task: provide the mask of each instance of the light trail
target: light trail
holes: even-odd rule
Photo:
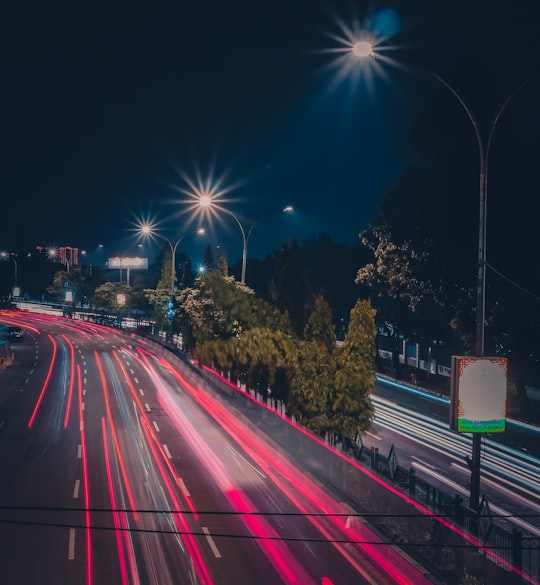
[[[102,434],[107,476],[107,481],[111,503],[111,507],[113,510],[113,518],[120,568],[120,572],[122,581],[122,585],[129,585],[127,565],[125,555],[122,538],[122,532],[120,529],[119,514],[117,511],[116,499],[114,493],[114,488],[111,470],[105,419],[102,417]]]
[[[49,334],[48,336],[53,345],[53,353],[50,364],[47,376],[39,396],[33,412],[28,423],[28,428],[32,428],[41,405],[47,388],[49,384],[53,369],[55,364],[57,352],[57,344],[53,336]]]
[[[139,416],[145,421],[148,428],[148,431],[170,472],[182,493],[191,511],[197,520],[199,516],[187,491],[184,484],[178,475],[172,464],[155,432],[155,425],[151,425],[146,412],[141,402],[134,386],[127,374],[126,370],[115,350],[113,354],[130,389],[131,394],[134,401],[137,406],[139,412]],[[140,363],[144,369],[145,366],[138,357],[132,354],[128,350],[124,349],[122,351]]]
[[[300,511],[307,514],[311,511],[294,493],[300,493],[303,499],[318,511],[326,513],[346,513],[345,509],[328,495],[312,481],[307,481],[305,475],[298,473],[288,461],[267,445],[261,446],[255,434],[240,423],[217,401],[194,387],[190,384],[164,360],[156,360],[168,369],[181,385],[216,421],[233,440],[241,443],[242,447],[271,479],[278,490],[285,494]],[[429,583],[424,576],[407,562],[391,547],[387,547],[383,550],[376,546],[365,544],[360,546],[372,563],[372,569],[385,572],[395,583],[407,584],[412,582],[411,577],[416,584]],[[239,513],[256,509],[252,504],[246,508],[242,506],[245,495],[233,486],[226,488],[230,480],[222,479],[225,467],[212,463],[213,453],[204,453],[204,447],[200,441],[193,439],[192,448],[200,452],[199,458],[207,464],[209,472],[213,474],[221,488]],[[159,394],[160,402],[171,417],[179,423],[179,428],[186,439],[196,436],[196,431],[183,413],[165,390]],[[341,543],[331,543],[338,551],[360,575],[369,582],[376,584],[359,561]],[[359,540],[379,541],[365,526],[360,524],[358,528],[347,527],[348,539],[354,533],[359,536]],[[266,525],[262,534],[260,526],[253,524],[253,517],[247,519],[242,515],[244,522],[252,534],[256,536],[274,534],[274,529]],[[282,578],[293,578],[283,573],[284,568],[280,563],[282,557],[275,555],[279,551],[265,550],[265,553]],[[333,535],[317,518],[307,516],[310,522],[329,541],[333,541]],[[345,520],[330,516],[328,520],[333,530],[343,531]],[[285,477],[295,487],[289,488],[280,478]],[[218,474],[220,466],[223,470]],[[359,535],[358,530],[364,534]]]
[[[86,524],[85,535],[87,564],[86,567],[86,585],[92,585],[93,579],[92,539],[91,531],[90,496],[89,490],[88,469],[86,442],[86,436],[84,426],[84,419],[82,407],[82,383],[80,366],[77,366],[78,393],[79,401],[79,413],[81,444],[81,449],[83,476],[84,496],[86,510],[85,515]]]
[[[174,507],[178,511],[172,514],[182,539],[185,544],[191,558],[194,562],[199,580],[202,585],[212,585],[213,583],[210,573],[195,539],[191,533],[192,531],[186,519],[180,512],[182,508],[175,494],[154,444],[149,435],[151,430],[144,419],[141,419],[143,423],[142,426],[143,430],[147,436],[147,440],[162,478],[166,487]]]
[[[375,410],[374,422],[392,431],[400,434],[420,444],[428,442],[432,449],[441,449],[449,456],[459,457],[462,461],[471,451],[471,436],[452,432],[446,424],[441,421],[397,405],[377,396],[373,396],[372,400]],[[486,438],[483,445],[483,454],[482,464],[484,468],[499,476],[508,485],[518,486],[530,495],[540,499],[540,460],[528,454]]]
[[[64,339],[70,348],[70,372],[69,387],[68,396],[65,415],[64,420],[64,429],[67,428],[68,424],[73,392],[74,385],[75,369],[75,364],[74,347],[72,342],[64,335],[60,336]]]
[[[133,511],[134,520],[138,521],[138,515],[132,491],[123,457],[121,451],[111,410],[109,395],[101,361],[96,350],[94,354],[98,368],[105,400],[107,416],[113,440],[123,478],[127,493],[130,506]]]
[[[273,413],[282,418],[289,424],[305,434],[326,448],[330,450],[337,456],[347,461],[365,475],[369,477],[375,482],[391,492],[401,499],[409,503],[420,512],[431,518],[435,521],[441,524],[462,538],[471,545],[482,551],[496,563],[501,566],[505,567],[509,570],[518,575],[527,582],[532,583],[537,583],[522,571],[510,563],[498,554],[486,547],[479,541],[466,533],[443,518],[435,514],[430,510],[399,491],[391,485],[386,482],[343,454],[333,449],[323,441],[312,435],[279,413]],[[207,366],[202,365],[203,369],[211,373],[231,387],[245,396],[252,399],[263,407],[271,410],[267,405],[261,403],[239,388],[235,386],[225,378]],[[165,366],[170,368],[171,372],[175,374],[174,368],[168,364],[167,360],[160,360]]]

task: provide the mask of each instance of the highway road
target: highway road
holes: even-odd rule
[[[364,445],[368,448],[377,447],[381,454],[388,455],[391,445],[395,446],[400,466],[415,469],[417,474],[447,493],[461,495],[466,503],[469,497],[470,472],[465,458],[471,455],[471,435],[457,433],[449,430],[448,400],[411,386],[379,379],[373,399],[375,415],[371,431],[364,435]],[[498,524],[510,529],[515,528],[528,535],[540,537],[540,428],[511,419],[507,423],[507,432],[484,435],[481,462],[481,493],[489,502],[491,514]]]
[[[413,583],[420,585],[433,581],[394,547],[383,544],[340,500],[281,454],[268,439],[222,402],[192,369],[171,362],[167,354],[135,337],[93,324],[58,317],[18,312],[2,312],[0,321],[24,327],[24,339],[13,346],[16,364],[0,373],[0,580],[5,585],[36,584],[276,584],[323,585]]]

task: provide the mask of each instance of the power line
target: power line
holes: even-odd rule
[[[490,268],[493,272],[523,292],[530,296],[536,300],[540,301],[540,296],[539,296],[520,285],[496,269],[488,263],[485,265]]]
[[[47,512],[72,512],[113,513],[150,514],[175,514],[207,516],[261,516],[284,517],[320,517],[331,518],[335,517],[356,518],[415,518],[420,519],[479,518],[475,512],[458,514],[440,514],[435,512],[423,515],[417,513],[405,514],[342,512],[299,512],[245,511],[240,512],[236,511],[198,510],[155,509],[92,507],[33,506],[0,505],[0,511],[24,511]],[[540,513],[522,514],[510,514],[490,513],[490,518],[540,518]]]
[[[33,527],[46,527],[76,529],[98,531],[120,531],[128,533],[143,533],[165,535],[183,535],[218,538],[239,539],[273,541],[330,544],[351,544],[375,546],[394,546],[398,544],[400,548],[418,546],[436,548],[464,548],[471,549],[486,548],[483,544],[476,545],[472,543],[454,544],[435,542],[399,542],[376,540],[361,540],[351,539],[275,536],[246,534],[218,533],[203,531],[199,532],[190,530],[171,530],[144,528],[91,525],[72,523],[5,520],[0,519],[0,524],[4,524]],[[506,545],[489,546],[489,550],[512,550],[512,542]]]

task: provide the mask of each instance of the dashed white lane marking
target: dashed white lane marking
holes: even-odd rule
[[[83,401],[81,404],[81,410],[83,410],[84,412],[85,408],[85,404]]]
[[[160,432],[159,426],[158,425],[156,421],[153,421],[153,425],[156,431],[159,432]]]
[[[32,369],[31,371],[30,369],[30,374],[33,374],[34,373],[34,369]]]
[[[86,366],[87,365],[86,361],[83,361],[83,365]],[[86,374],[86,371],[85,372]]]
[[[142,389],[140,387],[139,392],[141,396],[144,396],[144,393]]]
[[[85,376],[86,374],[87,376],[87,371],[85,368],[83,372]]]
[[[131,367],[130,369],[130,373],[133,374],[134,374],[134,371]]]
[[[22,388],[21,387],[20,392],[24,392],[24,388]]]
[[[126,365],[129,366],[130,366],[130,362],[126,360]]]
[[[77,456],[78,459],[81,459],[82,455],[82,445],[78,445]]]
[[[202,529],[205,534],[210,547],[212,551],[216,558],[221,558],[221,555],[212,537],[210,536],[209,531],[207,527],[202,527]]]
[[[148,412],[151,412],[151,409],[149,405],[147,404],[149,403],[145,403],[145,407]]]
[[[172,456],[166,444],[163,444],[163,447],[164,451],[169,459],[172,459]]]
[[[75,557],[75,530],[74,528],[70,528],[69,535],[68,556],[68,560],[73,560]]]
[[[137,378],[135,376],[134,380],[137,385],[139,382]]]
[[[87,382],[86,376],[84,379],[83,377],[83,384],[86,384]]]
[[[80,484],[80,480],[78,478],[76,481],[75,479],[75,484],[74,488],[73,497],[75,499],[77,499],[79,495]]]
[[[182,478],[180,477],[177,478],[177,479],[180,484],[182,489],[184,493],[187,497],[190,497],[190,494]]]
[[[82,394],[85,395],[86,395],[86,389],[83,389]]]
[[[25,381],[25,384],[28,384],[29,380],[29,379],[28,377]]]

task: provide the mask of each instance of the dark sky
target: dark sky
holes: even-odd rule
[[[262,257],[289,238],[305,239],[325,231],[339,242],[352,244],[376,213],[385,192],[397,183],[404,168],[414,160],[408,130],[434,90],[433,81],[396,66],[405,63],[442,74],[451,82],[462,63],[472,59],[487,72],[494,85],[489,90],[501,97],[539,66],[540,45],[535,8],[539,0],[432,0],[385,3],[307,0],[239,1],[179,1],[171,3],[72,3],[14,2],[0,14],[1,109],[0,248],[14,250],[30,249],[38,245],[72,245],[92,251],[102,242],[107,255],[136,253],[136,241],[131,232],[135,220],[145,218],[159,219],[163,235],[174,240],[198,227],[180,212],[186,209],[186,177],[210,177],[223,189],[231,188],[221,202],[249,228],[255,218],[266,216],[253,231],[248,255]],[[335,53],[323,51],[341,46],[339,39],[364,23],[386,48],[394,63],[379,62],[379,70],[340,76]],[[210,237],[186,244],[184,249],[200,260],[206,242],[224,246],[232,263],[240,259],[242,236],[232,217],[222,214],[225,224],[214,223]],[[287,203],[295,206],[294,216],[277,213]]]

